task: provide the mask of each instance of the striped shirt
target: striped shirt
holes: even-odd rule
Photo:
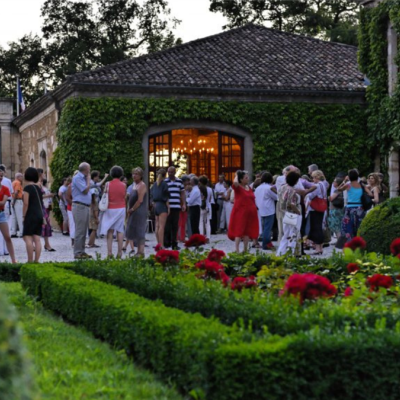
[[[166,178],[165,181],[168,185],[169,196],[170,196],[169,200],[170,208],[179,209],[181,208],[181,192],[184,191],[184,186],[181,179],[177,178],[174,179],[176,180],[171,180],[170,178]]]

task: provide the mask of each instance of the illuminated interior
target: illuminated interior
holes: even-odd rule
[[[193,173],[198,176],[205,175],[214,183],[217,182],[219,173],[224,173],[228,180],[232,178],[235,171],[243,168],[243,139],[229,134],[219,132],[214,130],[189,128],[191,129],[178,129],[156,135],[149,138],[149,182],[154,183],[156,172],[159,168],[167,168],[171,165],[175,165],[177,169],[177,176]]]

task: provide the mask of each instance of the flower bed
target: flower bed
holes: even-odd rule
[[[152,369],[181,389],[192,393],[195,397],[216,400],[276,399],[281,398],[306,400],[323,398],[329,400],[339,399],[397,400],[400,375],[400,333],[396,330],[390,332],[382,322],[362,330],[349,326],[341,332],[324,333],[316,326],[308,332],[289,335],[285,337],[267,335],[261,340],[252,340],[245,332],[225,327],[216,321],[166,307],[159,302],[147,300],[121,289],[77,275],[67,270],[49,266],[26,265],[22,269],[23,284],[30,294],[38,296],[44,306],[62,315],[69,320],[84,326],[96,335],[125,350],[138,362]],[[288,298],[299,308],[299,298]],[[241,295],[237,292],[225,290],[236,297]],[[315,302],[331,304],[329,300]],[[220,282],[212,283],[222,288]]]

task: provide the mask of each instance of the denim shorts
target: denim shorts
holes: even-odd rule
[[[8,223],[8,221],[6,215],[4,211],[0,211],[0,223]]]

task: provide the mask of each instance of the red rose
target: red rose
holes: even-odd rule
[[[203,235],[197,234],[193,234],[185,243],[185,247],[198,247],[206,244],[206,242],[207,238]]]
[[[195,268],[206,271],[204,277],[213,278],[218,280],[220,279],[219,277],[222,272],[224,272],[224,267],[220,264],[219,263],[214,261],[210,261],[209,259],[205,259],[198,262],[195,264]]]
[[[212,249],[209,253],[207,258],[212,261],[220,262],[225,256],[225,254],[222,250]]]
[[[231,288],[232,290],[236,290],[241,291],[245,286],[246,280],[248,280],[244,277],[237,277],[235,278],[234,278],[231,284]]]
[[[352,239],[344,245],[344,248],[349,248],[354,251],[357,249],[359,249],[363,250],[366,248],[366,244],[365,240],[361,237],[355,237]]]
[[[350,287],[347,287],[344,292],[344,297],[350,297],[352,295],[353,291],[354,290]]]
[[[247,278],[243,277],[238,277],[234,278],[231,284],[231,289],[240,291],[245,288],[249,288],[249,289],[257,286],[257,283],[254,276],[251,276]]]
[[[359,271],[360,269],[357,263],[349,263],[347,266],[348,273],[352,274],[351,273]]]
[[[400,238],[397,238],[393,240],[390,246],[390,250],[393,255],[398,256],[400,253]]]
[[[179,251],[175,250],[167,250],[163,249],[158,251],[155,256],[156,261],[164,265],[169,264],[178,264],[179,262]]]
[[[378,291],[380,287],[382,287],[388,289],[392,286],[393,286],[393,279],[389,276],[380,274],[376,274],[371,277],[368,278],[366,283],[370,288],[371,291]]]
[[[157,252],[162,249],[162,248],[161,244],[157,244],[154,249],[155,249],[156,253]]]
[[[230,277],[222,270],[221,270],[217,273],[216,280],[220,280],[224,287],[227,287],[230,281]]]
[[[301,303],[306,299],[316,299],[322,297],[330,297],[334,296],[337,292],[336,288],[327,278],[317,275],[310,273],[306,273],[304,274],[295,274],[291,275],[285,285],[284,289],[280,292],[280,296],[286,294],[299,296]]]

